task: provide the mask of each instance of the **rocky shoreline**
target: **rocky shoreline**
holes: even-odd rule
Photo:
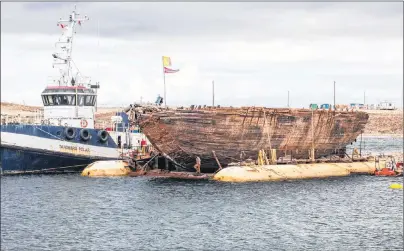
[[[403,137],[403,111],[401,108],[400,110],[388,111],[379,110],[373,111],[367,111],[369,115],[369,120],[367,125],[366,125],[364,134],[369,135],[375,136],[390,135],[399,136]]]

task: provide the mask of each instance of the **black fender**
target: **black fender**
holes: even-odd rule
[[[76,135],[76,130],[74,128],[70,127],[66,127],[64,130],[64,134],[66,138],[70,140],[74,138]]]
[[[88,141],[91,137],[89,130],[84,128],[84,130],[83,128],[80,132],[80,138],[84,141]]]
[[[108,139],[109,133],[105,130],[99,130],[97,134],[100,141],[102,142],[106,142]]]

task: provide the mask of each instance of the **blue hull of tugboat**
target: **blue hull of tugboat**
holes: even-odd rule
[[[114,140],[109,136],[106,142],[100,142],[97,133],[101,130],[93,129],[87,129],[90,135],[90,139],[87,141],[83,141],[80,137],[79,131],[84,128],[72,128],[76,131],[74,138],[70,140],[66,138],[65,139],[64,130],[66,127],[61,126],[43,125],[19,124],[9,124],[5,125],[1,125],[1,133],[13,133],[21,135],[31,136],[55,140],[75,143],[79,143],[84,145],[105,147],[116,148],[117,146]],[[3,138],[1,141],[3,145]]]
[[[100,130],[92,129],[87,129],[92,138],[84,142],[79,135],[80,128],[73,128],[76,132],[76,136],[70,140],[64,137],[64,127],[60,126],[28,125],[21,125],[9,124],[1,126],[1,144],[0,148],[1,160],[1,168],[2,174],[41,173],[79,172],[85,168],[88,164],[98,160],[105,160],[120,159],[116,144],[109,135],[106,142],[101,142],[98,138],[97,134]]]
[[[80,172],[89,164],[98,160],[106,160],[110,158],[102,158],[98,157],[90,158],[82,156],[76,156],[71,154],[57,153],[35,149],[30,149],[6,147],[0,147],[1,161],[1,166],[3,174],[41,173],[55,173],[76,172]]]

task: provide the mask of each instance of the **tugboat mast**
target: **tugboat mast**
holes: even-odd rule
[[[61,17],[56,26],[60,26],[63,30],[62,36],[59,40],[54,46],[60,51],[52,54],[54,59],[53,66],[57,65],[61,65],[60,70],[60,76],[58,82],[59,86],[82,86],[83,84],[79,79],[80,72],[76,66],[77,72],[74,76],[72,66],[72,62],[74,65],[74,61],[72,59],[72,54],[73,38],[76,31],[76,25],[82,25],[83,22],[89,20],[88,16],[84,16],[84,18],[81,18],[79,13],[76,11],[76,5],[74,9],[69,16],[69,19],[63,20]]]

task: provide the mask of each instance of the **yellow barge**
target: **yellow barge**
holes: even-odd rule
[[[374,173],[376,169],[375,162],[353,162],[351,163],[322,163],[308,164],[286,165],[272,165],[250,166],[233,166],[222,169],[213,176],[213,179],[218,181],[237,182],[275,181],[281,180],[304,179],[333,177],[348,176],[351,174],[368,174],[370,175]]]

